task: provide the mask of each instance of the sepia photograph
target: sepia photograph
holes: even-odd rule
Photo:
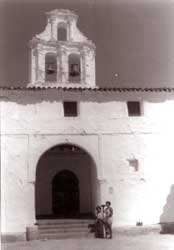
[[[0,0],[0,136],[1,176],[1,239],[0,246],[2,250],[174,250],[174,0]]]

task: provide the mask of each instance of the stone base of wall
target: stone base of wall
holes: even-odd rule
[[[39,239],[39,234],[38,227],[39,226],[35,225],[31,227],[27,227],[26,230],[26,240],[28,241],[32,240],[36,240]]]
[[[26,228],[26,232],[16,233],[2,233],[1,235],[1,239],[2,243],[7,243],[21,241],[26,241],[35,240],[39,239],[38,234],[38,226],[34,225],[32,227],[28,227]]]
[[[1,236],[1,242],[4,243],[8,243],[20,241],[26,241],[26,232],[22,232],[24,233],[2,233]]]

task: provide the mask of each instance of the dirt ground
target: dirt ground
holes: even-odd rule
[[[115,235],[113,239],[96,239],[92,238],[88,239],[73,239],[55,240],[39,241],[41,240],[26,242],[7,243],[2,245],[2,250],[174,250],[174,235],[147,234],[149,235],[139,235],[133,236]]]

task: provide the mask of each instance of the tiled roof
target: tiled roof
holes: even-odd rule
[[[145,87],[146,88],[138,87],[81,87],[55,86],[31,86],[27,87],[19,86],[4,86],[0,87],[0,90],[12,90],[31,91],[41,91],[53,89],[57,90],[68,91],[73,91],[71,92],[78,91],[91,91],[110,92],[174,92],[174,87],[155,87],[151,88]]]

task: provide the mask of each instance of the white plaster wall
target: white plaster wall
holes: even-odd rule
[[[70,129],[72,133],[98,133],[96,134],[110,133],[173,133],[173,126],[174,122],[172,112],[174,105],[173,100],[160,100],[152,99],[148,100],[144,99],[143,103],[143,115],[140,117],[128,117],[126,102],[126,95],[124,98],[115,96],[108,96],[107,100],[102,94],[89,94],[74,92],[71,93],[67,92],[59,92],[52,90],[53,91],[33,92],[35,91],[17,93],[9,97],[11,101],[4,103],[2,114],[3,118],[2,129],[2,133],[8,131],[8,133],[23,133],[36,134],[51,133],[66,134]],[[75,118],[68,118],[63,116],[63,101],[78,101],[79,115]],[[132,100],[137,100],[137,95],[131,96]],[[5,116],[8,112],[9,116]],[[142,95],[141,100],[143,99]]]
[[[135,225],[136,221],[142,221],[146,224],[174,221],[173,178],[174,174],[173,165],[174,134],[173,130],[174,124],[173,116],[174,102],[172,95],[152,94],[138,97],[143,103],[143,117],[128,117],[125,99],[137,100],[136,94],[106,94],[90,92],[83,93],[50,91],[22,92],[12,91],[3,93],[4,99],[1,112],[1,131],[3,138],[3,165],[3,213],[5,213],[3,224],[3,230],[8,232],[24,230],[28,223],[34,223],[35,212],[32,208],[34,197],[33,183],[35,179],[36,166],[41,155],[50,148],[61,143],[71,143],[81,147],[89,153],[96,165],[96,175],[91,178],[96,180],[92,190],[94,190],[92,200],[97,203],[111,200],[114,210],[114,225]],[[75,118],[64,118],[62,100],[78,100],[79,104],[79,116]],[[139,163],[139,171],[135,171],[128,160],[137,159]],[[11,174],[12,165],[14,170]],[[22,221],[18,216],[22,216]],[[98,194],[97,198],[94,193]]]
[[[141,221],[145,224],[151,224],[160,222],[161,218],[165,221],[173,221],[174,219],[173,207],[174,203],[171,199],[167,202],[167,198],[170,193],[171,187],[172,189],[174,172],[170,167],[174,164],[174,160],[172,156],[172,149],[174,145],[174,141],[167,146],[174,137],[156,134],[142,134],[138,135],[106,135],[102,137],[102,162],[104,171],[104,175],[106,178],[104,185],[105,189],[103,192],[103,200],[106,200],[106,196],[111,201],[115,210],[115,225],[124,225],[125,223],[129,225],[135,225],[137,221]],[[137,171],[131,166],[129,164],[129,159],[138,159],[139,163],[139,170]],[[168,209],[168,214],[163,211],[167,203]]]
[[[29,183],[27,178],[28,158],[28,135],[5,135],[1,137],[1,162],[2,166],[1,173],[1,188],[2,186],[1,199],[2,203],[1,204],[1,228],[2,232],[23,232],[26,230],[26,226],[29,226],[33,224],[34,214],[30,211],[33,211],[34,207],[33,193],[34,189],[33,183]]]

